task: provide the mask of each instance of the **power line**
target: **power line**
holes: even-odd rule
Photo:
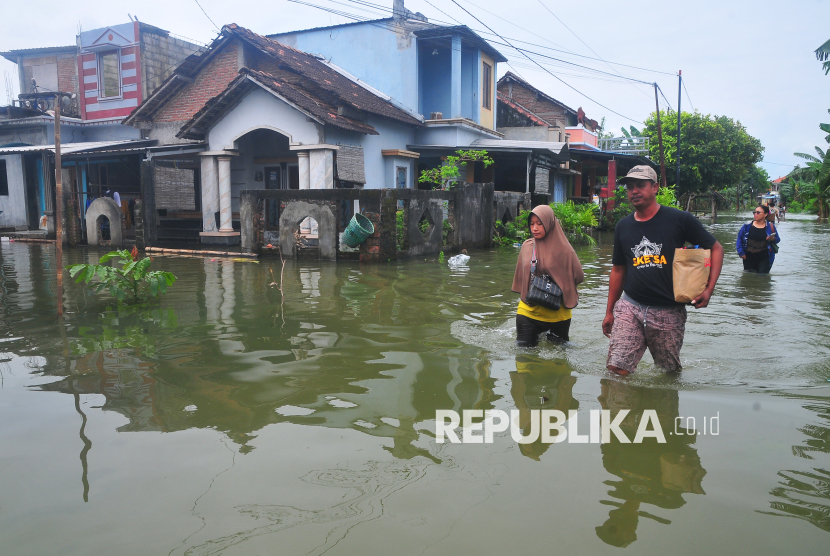
[[[544,40],[554,45],[565,49],[563,52],[574,54],[573,52],[565,47],[554,42],[547,38],[535,33],[508,20],[503,17],[475,4],[469,0],[461,0],[474,6],[480,10],[485,12],[496,17],[509,24],[519,29]]]
[[[658,84],[654,83],[654,84],[657,88],[659,91],[661,96],[662,96],[669,108],[669,109],[673,111],[673,109],[670,103],[666,97],[665,96],[662,90]]]
[[[204,9],[199,2],[199,0],[194,0],[208,20],[213,24],[216,29],[221,31],[221,30],[210,17]]]
[[[496,44],[502,44],[522,53],[526,52],[540,57],[553,60],[580,68],[625,80],[637,82],[651,86],[651,82],[631,78],[621,74],[614,74],[572,62],[549,56],[528,50],[515,47],[507,43],[499,43],[495,41],[490,41]]]
[[[545,68],[521,50],[517,49],[532,62],[537,65],[550,75],[557,79],[571,89],[605,109],[619,116],[634,122],[642,124],[643,122],[633,119],[613,110],[597,101],[570,85],[559,77]],[[504,37],[500,35],[459,4],[456,0],[452,0],[452,2],[485,27],[504,41],[508,42]]]
[[[615,68],[609,64],[580,37],[572,30],[551,10],[540,0],[537,0],[542,7],[544,8],[555,18],[584,45],[601,60],[606,63],[609,67],[620,75],[623,75]],[[647,96],[650,96],[640,89],[636,87],[635,88],[639,91]]]
[[[453,0],[457,6],[490,31],[489,33],[484,31],[476,30],[474,31],[485,34],[497,36],[504,42],[492,41],[493,43],[504,45],[512,49],[521,54],[544,72],[552,76],[576,92],[607,110],[626,119],[642,124],[644,123],[621,114],[602,104],[575,88],[547,69],[540,63],[529,56],[528,53],[562,63],[575,66],[585,70],[598,73],[619,79],[647,84],[651,87],[651,83],[624,76],[617,71],[617,75],[610,74],[601,70],[584,66],[528,50],[519,48],[510,43],[508,39],[498,33]],[[287,0],[293,3],[304,5],[349,18],[356,21],[364,21],[369,24],[379,28],[389,29],[388,25],[379,25],[374,22],[369,21],[364,17],[323,6],[299,0]],[[364,1],[358,0],[346,0],[352,3],[374,7],[382,11],[393,11],[388,8]],[[600,80],[597,78],[583,75],[571,74],[564,72],[558,72],[566,75],[578,78]],[[515,41],[551,50],[556,50],[542,45],[538,45],[524,41],[517,40]],[[637,69],[670,75],[674,75],[667,72],[663,72],[630,66]],[[440,9],[438,10],[448,17],[451,17]],[[507,64],[510,68],[515,70],[509,62]],[[594,59],[586,56],[576,55],[585,58]],[[455,22],[461,24],[458,20],[452,18]],[[328,0],[340,4],[336,0]],[[610,63],[604,60],[601,60],[606,63]],[[431,6],[435,7],[431,2]],[[605,81],[614,82],[610,80]]]
[[[451,19],[456,23],[460,25],[462,23],[461,22],[451,16],[433,4],[428,0],[424,0],[425,2],[438,11],[447,17]]]
[[[511,37],[503,37],[517,43],[525,44],[535,47],[562,53],[567,55],[592,60],[601,61],[607,64],[620,66],[638,70],[672,76],[676,75],[675,73],[649,69],[641,67],[617,62],[613,62],[600,58],[596,58],[576,53],[569,50],[563,50]],[[561,46],[510,21],[489,11],[479,7],[481,10],[500,18],[504,21],[528,33],[541,38],[558,46]],[[392,9],[373,3],[360,0],[346,0],[353,3],[371,6],[381,11],[392,13]],[[460,21],[443,11],[428,0],[423,0],[428,4],[452,20],[455,24],[463,25]],[[476,32],[486,35],[499,36],[492,32],[489,32],[478,29],[472,29]],[[436,23],[450,25],[450,22],[432,18],[431,21]],[[310,4],[306,4],[320,9],[327,10],[327,8]],[[504,45],[506,43],[500,43],[490,40],[496,44]],[[652,82],[645,82],[650,86]],[[528,52],[535,52],[528,50]]]
[[[681,83],[683,87],[683,89],[686,94],[688,100],[693,109],[693,111],[696,110],[692,102],[685,85],[685,79],[681,79]]]

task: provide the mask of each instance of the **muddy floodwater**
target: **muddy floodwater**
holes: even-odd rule
[[[726,248],[725,268],[709,308],[689,313],[680,376],[665,376],[646,356],[636,375],[623,380],[604,371],[608,342],[601,332],[611,254],[611,234],[600,235],[597,246],[577,248],[587,274],[567,344],[520,350],[513,345],[516,298],[510,291],[517,249],[474,251],[467,267],[453,270],[433,258],[372,266],[291,261],[284,268],[284,299],[271,283],[280,279],[280,261],[244,262],[158,256],[153,267],[174,272],[180,279],[160,302],[138,309],[119,309],[67,280],[63,325],[55,318],[55,263],[52,246],[3,242],[0,246],[0,548],[3,555],[328,555],[603,554],[625,550],[633,554],[828,554],[830,526],[830,226],[793,214],[780,224],[781,249],[770,276],[744,274],[734,248],[736,232],[748,216],[704,221]],[[613,435],[610,442],[517,443],[508,431],[494,433],[493,443],[438,444],[435,437],[436,410],[517,410],[524,430],[534,409],[575,410],[576,431],[588,438],[592,410],[656,412],[667,442],[623,443]],[[94,262],[103,251],[68,250],[63,263]],[[638,424],[622,425],[632,439]]]

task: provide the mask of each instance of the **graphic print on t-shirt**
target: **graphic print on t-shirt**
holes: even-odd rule
[[[665,256],[661,255],[662,245],[652,242],[643,236],[641,242],[630,250],[634,253],[633,262],[633,266],[639,268],[662,268],[663,264],[667,264]]]

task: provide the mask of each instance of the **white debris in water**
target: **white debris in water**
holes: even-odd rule
[[[281,415],[286,416],[301,416],[310,415],[316,411],[314,409],[295,406],[290,405],[286,405],[275,409],[275,412]]]
[[[328,403],[334,407],[343,408],[348,408],[357,407],[357,404],[350,402],[338,399],[331,399]]]
[[[184,411],[193,412],[197,411],[197,409],[198,409],[196,405],[189,405],[184,408]]]
[[[394,427],[400,427],[400,422],[398,419],[386,417],[382,417],[381,419],[380,417],[381,422]]]
[[[469,260],[470,260],[470,256],[462,253],[449,258],[448,263],[449,267],[454,268],[460,266],[466,266]]]
[[[373,423],[361,420],[358,420],[353,423],[356,425],[364,428],[373,429],[377,427],[377,425],[373,424]]]

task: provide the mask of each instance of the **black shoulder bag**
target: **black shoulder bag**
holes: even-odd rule
[[[527,303],[534,305],[539,305],[554,310],[559,310],[561,306],[562,294],[562,290],[551,277],[546,275],[536,276],[536,267],[537,261],[534,240],[530,277],[530,282],[527,294]]]

